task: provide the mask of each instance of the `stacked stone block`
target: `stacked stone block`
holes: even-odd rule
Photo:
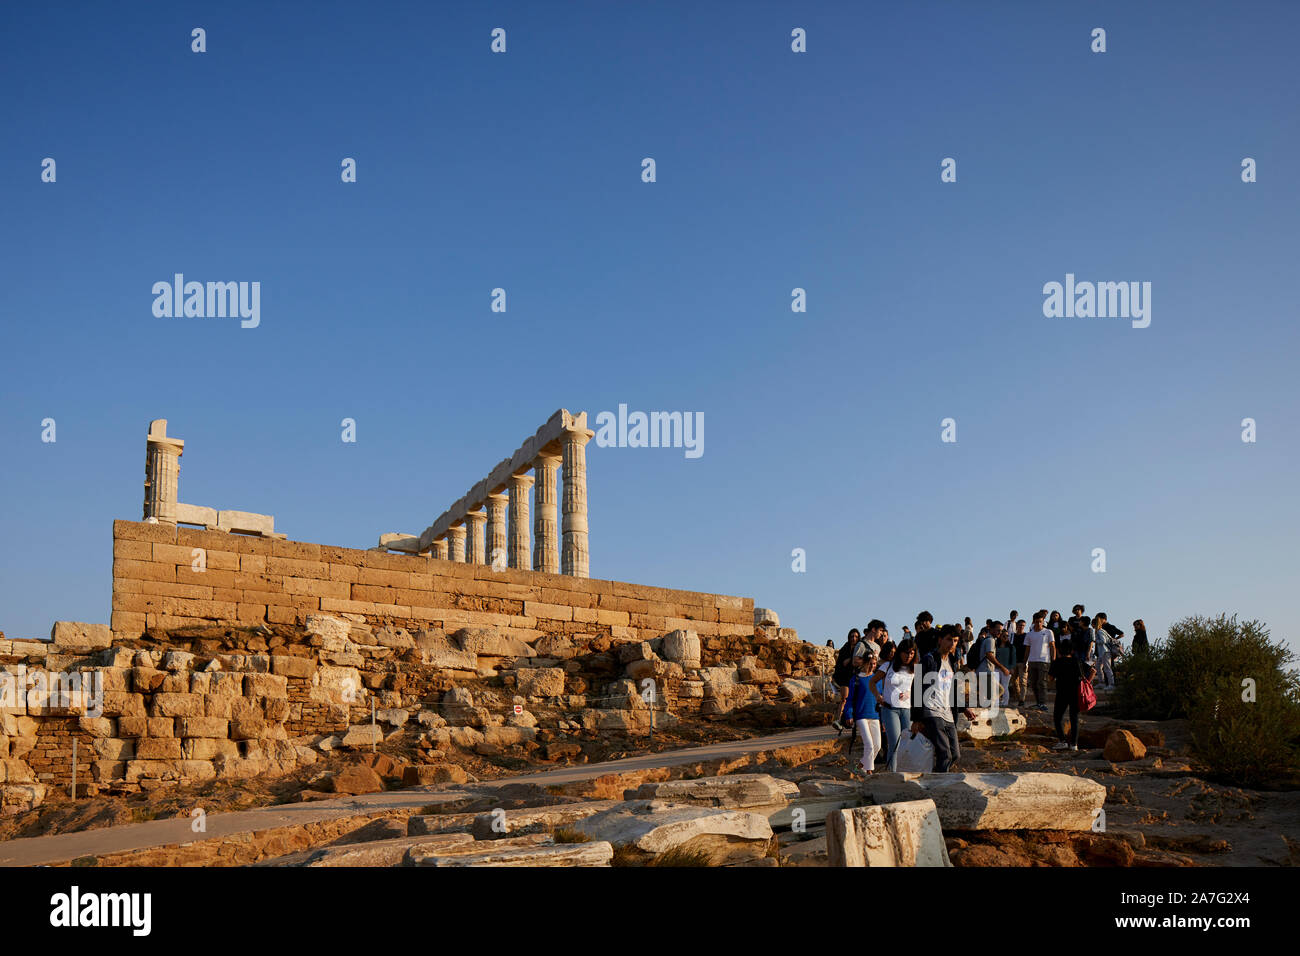
[[[310,614],[352,615],[373,625],[392,624],[412,629],[440,628],[449,633],[464,627],[494,627],[507,636],[531,643],[544,635],[602,634],[618,640],[650,640],[677,629],[691,629],[704,638],[753,638],[753,599],[669,589],[456,562],[452,560],[261,538],[161,524],[114,522],[112,630],[119,637],[136,637],[151,627],[166,629],[196,624],[302,624]]]

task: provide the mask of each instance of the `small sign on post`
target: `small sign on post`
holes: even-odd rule
[[[515,715],[522,715],[523,711],[523,706],[519,704],[515,704],[513,707],[513,711]]]

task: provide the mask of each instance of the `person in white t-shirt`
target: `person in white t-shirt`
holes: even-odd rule
[[[914,641],[905,638],[899,642],[890,661],[880,666],[871,680],[871,690],[879,695],[879,719],[884,733],[887,750],[886,757],[889,771],[894,772],[897,768],[896,752],[903,734],[911,726],[912,694],[917,667],[917,658]]]
[[[1034,615],[1032,628],[1025,636],[1029,682],[1033,689],[1036,709],[1046,710],[1046,678],[1051,664],[1055,657],[1055,646],[1053,640],[1053,633],[1045,627],[1045,617],[1040,613]]]

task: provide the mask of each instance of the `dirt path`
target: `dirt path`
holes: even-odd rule
[[[376,814],[462,799],[465,793],[421,788],[208,815],[204,834],[195,834],[188,818],[160,820],[49,836],[18,839],[0,843],[0,866],[34,866],[65,862],[82,857],[107,855],[202,840],[211,840],[275,828],[307,824],[372,813]],[[607,774],[681,765],[822,741],[836,736],[833,729],[818,727],[590,764],[508,776],[473,785],[478,788],[525,783],[547,786],[593,779]]]

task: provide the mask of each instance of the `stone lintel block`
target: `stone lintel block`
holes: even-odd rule
[[[274,533],[274,516],[230,510],[220,510],[217,516],[217,528],[224,531],[248,534],[268,535]]]
[[[219,519],[217,510],[209,507],[182,503],[177,503],[176,508],[176,517],[178,523],[193,525],[199,525],[207,529],[217,528]]]
[[[420,537],[408,534],[398,533],[390,533],[379,536],[379,547],[389,550],[412,554],[417,554],[426,548],[422,547]]]

